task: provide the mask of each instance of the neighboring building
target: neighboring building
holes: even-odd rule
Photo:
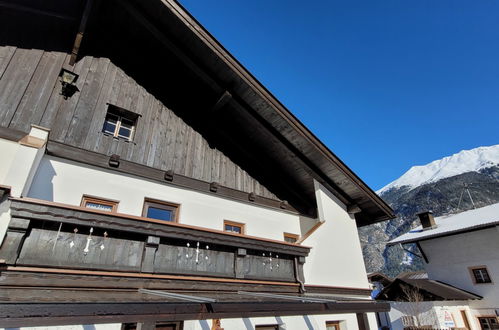
[[[499,203],[485,207],[451,215],[434,218],[430,212],[423,213],[419,215],[422,225],[391,241],[390,245],[416,243],[420,253],[425,262],[425,268],[429,278],[434,282],[441,282],[482,298],[469,300],[462,312],[452,314],[457,323],[473,329],[495,329],[499,328],[498,316],[499,312],[499,256]]]
[[[442,329],[459,328],[471,328],[462,315],[470,312],[468,305],[470,300],[480,300],[480,296],[465,291],[447,284],[440,281],[430,280],[425,272],[411,272],[402,274],[387,283],[387,279],[377,275],[369,277],[370,281],[377,287],[382,282],[382,288],[375,298],[376,300],[385,301],[390,301],[391,308],[389,312],[378,313],[378,324],[382,327],[388,327],[394,329],[402,329],[406,327],[424,326]]]
[[[99,0],[9,1],[0,2],[0,327],[61,326],[119,329],[333,329],[375,329],[374,312],[388,311],[388,303],[372,301],[356,228],[394,217],[392,210],[278,101],[174,0]]]

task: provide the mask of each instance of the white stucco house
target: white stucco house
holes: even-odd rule
[[[420,254],[424,261],[428,280],[433,281],[450,286],[469,296],[466,300],[456,301],[447,306],[446,311],[452,316],[455,326],[473,329],[499,329],[498,317],[499,313],[499,246],[499,203],[459,213],[435,218],[428,212],[419,215],[422,225],[391,241],[390,245],[416,243]]]
[[[317,138],[198,23],[180,4],[173,0],[98,0],[6,1],[0,4],[0,225],[0,328],[55,327],[59,329],[182,329],[186,330],[281,329],[376,329],[375,312],[389,310],[388,303],[372,301],[356,228],[395,217],[391,208]]]

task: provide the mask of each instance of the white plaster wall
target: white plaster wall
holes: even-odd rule
[[[484,297],[484,300],[470,301],[470,306],[474,308],[486,308],[499,309],[499,230],[496,228],[482,230],[429,240],[421,242],[422,249],[428,257],[429,263],[425,265],[429,278],[442,281]],[[470,273],[468,267],[477,266],[487,265],[488,272],[493,283],[487,284],[474,284]]]
[[[3,139],[0,139],[0,184],[7,185],[6,179],[8,171],[11,167],[16,154],[20,146],[18,143]]]
[[[318,315],[310,316],[306,315],[300,316],[267,317],[255,318],[229,319],[221,319],[221,326],[226,330],[254,330],[256,325],[279,325],[282,330],[326,330],[326,321],[340,321],[341,330],[354,330],[358,329],[356,314],[335,314],[333,315]],[[199,320],[197,321],[184,321],[184,330],[211,330],[212,320]]]
[[[55,158],[46,155],[42,160],[29,192],[29,197],[75,205],[80,205],[83,193],[95,196],[119,201],[118,212],[138,216],[142,214],[144,198],[151,198],[180,204],[179,222],[185,224],[220,230],[223,230],[223,220],[229,220],[245,223],[245,230],[248,235],[278,240],[283,240],[283,232],[300,234],[299,216],[283,211],[260,207],[246,203],[222,198],[205,193],[197,192],[151,181],[136,177]]]
[[[36,330],[120,330],[122,325],[119,323],[117,324],[98,324],[80,325],[76,325],[54,326],[31,327],[10,328],[5,329]]]
[[[315,181],[317,204],[318,202],[319,219],[324,222],[312,235],[302,243],[313,248],[304,266],[305,277],[307,284],[328,285],[362,288],[369,288],[368,282],[355,220],[354,217],[348,214],[344,205],[326,189]]]

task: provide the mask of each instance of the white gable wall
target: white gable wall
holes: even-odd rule
[[[329,285],[362,288],[366,289],[369,288],[368,282],[355,220],[353,216],[348,214],[344,205],[324,187],[320,183],[315,182],[316,195],[318,206],[319,218],[323,223],[312,235],[303,242],[304,245],[313,247],[308,258],[304,268],[306,284]]]
[[[470,306],[486,308],[491,307],[499,309],[499,230],[495,227],[482,230],[422,241],[420,243],[423,250],[428,257],[429,263],[425,265],[429,278],[442,281],[452,285],[479,295],[485,298],[483,300],[470,302]],[[483,284],[474,284],[469,268],[475,266],[486,266],[493,283]]]

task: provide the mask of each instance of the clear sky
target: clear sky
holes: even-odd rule
[[[323,0],[307,1],[285,0],[179,0],[182,5],[285,105],[337,155],[369,185],[376,190],[396,179],[414,165],[422,165],[462,150],[499,143],[499,0]]]

